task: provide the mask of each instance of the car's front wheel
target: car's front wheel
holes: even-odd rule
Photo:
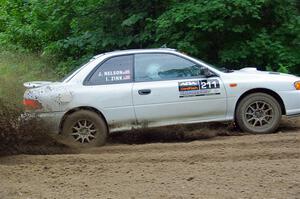
[[[279,125],[282,115],[282,113],[280,105],[275,98],[267,94],[263,93],[254,93],[247,96],[241,100],[237,107],[236,112],[236,117],[235,115],[237,125],[244,131],[252,133],[270,133],[275,132]]]
[[[86,147],[101,146],[105,144],[107,137],[108,132],[106,124],[102,118],[96,113],[91,111],[85,110],[80,110],[71,114],[65,119],[62,130],[63,142],[71,146],[78,147]]]

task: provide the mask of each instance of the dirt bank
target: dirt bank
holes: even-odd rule
[[[300,198],[300,130],[289,124],[289,128],[282,133],[265,135],[228,136],[188,142],[140,144],[142,145],[116,143],[100,148],[95,148],[83,151],[79,154],[51,155],[20,155],[0,158],[0,198],[142,198]]]

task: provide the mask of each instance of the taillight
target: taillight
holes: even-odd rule
[[[24,99],[23,102],[24,108],[25,106],[25,110],[33,110],[42,109],[42,105],[41,104],[38,100],[28,99]]]

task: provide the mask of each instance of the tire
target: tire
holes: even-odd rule
[[[73,113],[66,118],[63,124],[62,132],[63,142],[68,145],[74,147],[93,147],[105,145],[106,141],[108,132],[106,124],[102,118],[96,113],[91,111],[85,110],[80,110]]]
[[[243,131],[256,134],[272,133],[276,131],[280,123],[282,115],[282,111],[280,105],[277,100],[273,97],[267,94],[263,93],[254,93],[247,96],[241,100],[237,107],[236,112],[235,119],[237,124]]]

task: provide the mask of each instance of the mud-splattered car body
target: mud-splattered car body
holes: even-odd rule
[[[24,95],[24,102],[29,112],[36,114],[52,125],[52,132],[59,133],[68,115],[82,109],[89,110],[95,112],[104,119],[110,132],[143,127],[153,127],[180,124],[219,121],[234,121],[236,108],[240,100],[248,94],[258,92],[266,93],[274,97],[280,105],[283,115],[292,116],[300,114],[300,94],[298,82],[300,78],[292,75],[259,71],[254,68],[247,68],[237,71],[222,71],[203,62],[171,49],[149,49],[147,50],[136,50],[116,51],[95,56],[86,64],[75,71],[61,82],[30,82],[24,84],[27,89]],[[146,57],[154,54],[160,56],[172,56],[191,62],[200,67],[203,73],[196,76],[184,76],[185,72],[179,75],[177,69],[160,72],[160,79],[153,80],[144,78],[139,72],[138,66],[143,65],[143,60],[150,63],[151,59]],[[99,68],[109,60],[113,58],[123,58],[127,56],[126,66],[116,64],[117,69],[109,68],[99,72]],[[98,77],[102,79],[93,83],[91,79]],[[176,78],[172,78],[173,73],[177,73]],[[168,57],[166,57],[164,63],[168,61]],[[152,71],[158,68],[153,66]]]

